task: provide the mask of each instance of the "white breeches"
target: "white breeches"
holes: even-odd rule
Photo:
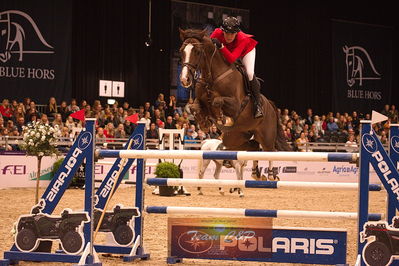
[[[242,58],[242,61],[246,70],[248,77],[250,81],[252,80],[254,76],[255,61],[256,55],[256,51],[254,47],[253,49]]]

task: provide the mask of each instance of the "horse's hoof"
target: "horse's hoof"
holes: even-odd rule
[[[244,197],[244,194],[240,194],[239,197],[242,198]]]
[[[280,179],[276,174],[274,177],[275,182],[276,181],[280,181]]]
[[[260,179],[260,180],[265,181],[269,180],[268,179],[265,175],[262,175]]]

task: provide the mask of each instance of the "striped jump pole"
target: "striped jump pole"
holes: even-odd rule
[[[348,162],[355,163],[358,158],[358,153],[337,153],[311,152],[307,153],[291,152],[266,152],[228,151],[212,151],[190,150],[97,150],[96,155],[101,158],[129,158],[146,159],[150,158],[165,159],[200,159],[223,160],[249,160],[294,161],[307,161],[330,162]]]
[[[144,208],[147,213],[158,214],[192,215],[221,216],[259,217],[280,218],[307,218],[338,219],[357,220],[359,215],[355,212],[338,212],[316,211],[279,210],[254,209],[232,208],[219,208],[197,207],[156,206],[148,206]],[[371,221],[377,221],[381,220],[382,214],[369,214],[368,218]]]
[[[160,186],[189,186],[212,187],[218,187],[261,188],[271,189],[284,188],[300,188],[323,189],[334,189],[345,190],[358,189],[359,186],[358,183],[344,183],[322,182],[309,182],[287,181],[265,181],[243,180],[225,180],[203,179],[192,179],[170,178],[147,178],[145,183],[149,185]],[[378,184],[369,184],[369,191],[381,191],[382,187]]]

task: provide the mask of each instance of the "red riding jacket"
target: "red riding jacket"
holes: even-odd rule
[[[222,43],[224,47],[220,50],[228,62],[232,63],[238,59],[244,57],[248,53],[256,46],[258,42],[256,40],[252,39],[253,35],[247,34],[241,31],[237,33],[236,37],[233,42],[227,44],[223,34],[223,32],[220,28],[216,28],[209,38],[216,38]]]

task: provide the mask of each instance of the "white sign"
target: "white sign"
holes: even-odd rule
[[[112,84],[112,97],[124,97],[124,91],[125,83],[123,82],[117,81],[113,81]]]
[[[106,80],[100,80],[99,85],[99,96],[102,97],[112,97],[112,81]]]

